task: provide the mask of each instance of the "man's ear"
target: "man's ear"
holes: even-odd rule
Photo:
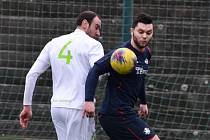
[[[81,26],[85,31],[89,28],[89,24],[87,20],[85,18],[82,22]]]
[[[130,33],[132,37],[134,30],[134,28],[130,28]]]

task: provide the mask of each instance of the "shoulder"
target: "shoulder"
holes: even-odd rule
[[[150,55],[151,53],[152,55],[152,51],[150,47],[148,46],[147,45],[146,49]]]
[[[64,44],[61,42],[63,42],[68,39],[69,34],[65,35],[62,35],[58,37],[53,38],[47,42],[48,43],[44,46],[43,50],[48,51],[48,52],[51,51],[52,48],[56,48],[54,47],[61,45],[59,44]]]
[[[152,56],[152,52],[150,48],[151,47],[146,47],[145,50],[145,52],[149,60],[150,60]]]
[[[62,35],[58,37],[53,38],[45,45],[48,46],[53,46],[60,43],[62,41],[63,43],[63,41],[68,39],[68,37],[70,34],[66,35]]]
[[[102,46],[102,45],[99,41],[95,39],[90,37],[91,36],[86,35],[87,43],[91,44],[92,45],[97,45]]]
[[[66,40],[72,35],[70,34],[64,34],[66,35],[62,35],[58,37],[53,38],[51,41],[52,42],[58,42],[66,39]]]
[[[103,47],[101,43],[95,39],[90,37],[87,35],[86,35],[83,41],[84,41],[85,46],[89,46],[85,48],[89,49],[87,48],[91,49],[89,50],[98,49],[103,50]]]
[[[64,43],[69,40],[69,39],[71,35],[72,34],[65,34],[67,35],[62,35],[58,37],[53,38],[45,45],[48,46],[52,46],[50,47],[55,46],[59,46],[59,45]]]

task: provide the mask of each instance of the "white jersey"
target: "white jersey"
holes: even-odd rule
[[[56,38],[55,38],[48,43],[46,45],[28,73],[26,77],[26,82],[25,87],[23,105],[32,105],[32,97],[35,86],[36,81],[39,75],[46,71],[50,66],[52,70],[53,88],[53,95],[51,99],[51,107],[62,107],[69,108],[82,109],[84,104],[85,98],[85,83],[87,75],[90,69],[98,59],[100,59],[104,54],[103,48],[101,43],[90,37],[83,31],[77,28],[73,33]]]

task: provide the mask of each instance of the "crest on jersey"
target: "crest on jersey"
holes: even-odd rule
[[[149,128],[144,128],[144,134],[149,135],[151,132]]]
[[[148,63],[148,59],[146,57],[145,62],[147,65]]]

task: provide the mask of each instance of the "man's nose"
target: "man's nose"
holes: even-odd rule
[[[142,36],[144,37],[142,38],[144,38],[148,37],[147,36],[146,32],[145,34],[144,32]]]
[[[97,37],[101,37],[99,36],[101,35],[99,30],[97,30],[96,33]]]

